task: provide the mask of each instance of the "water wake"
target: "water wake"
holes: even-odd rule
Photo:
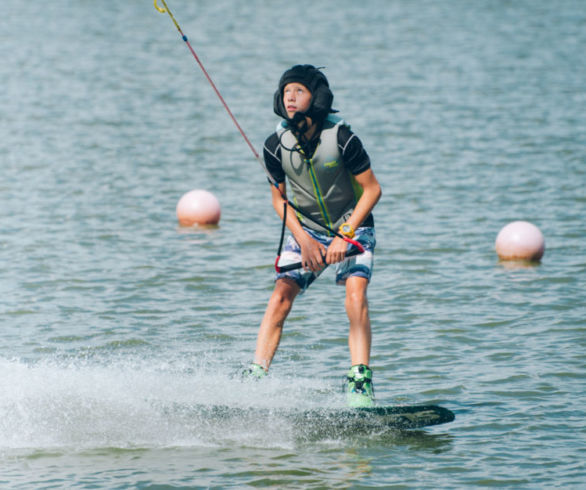
[[[108,363],[100,361],[56,360],[33,363],[15,360],[0,359],[0,450],[13,449],[33,450],[46,449],[149,448],[176,446],[216,446],[228,443],[288,446],[295,437],[292,426],[280,417],[254,417],[254,407],[269,409],[321,406],[342,403],[342,396],[330,387],[296,377],[288,379],[269,376],[261,382],[243,381],[233,374],[219,369],[199,368],[188,362],[171,362],[163,360],[127,358]],[[246,418],[214,416],[212,412],[193,409],[202,406],[223,406],[248,409]]]

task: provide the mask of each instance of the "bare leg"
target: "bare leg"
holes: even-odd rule
[[[260,365],[267,371],[278,347],[282,332],[284,322],[291,309],[294,300],[300,290],[299,286],[293,280],[287,279],[279,279],[276,283],[274,290],[270,299],[258,333],[254,362]]]
[[[369,316],[368,304],[366,292],[367,292],[368,280],[362,277],[352,276],[346,282],[346,294],[345,305],[347,314],[350,322],[349,339],[349,345],[352,365],[363,364],[369,366],[371,345],[371,326]]]

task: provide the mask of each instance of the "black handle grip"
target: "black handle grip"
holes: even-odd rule
[[[290,264],[280,267],[276,264],[276,269],[278,273],[282,272],[286,272],[302,268],[302,264],[301,262],[297,262],[297,263]],[[363,253],[363,251],[355,247],[353,247],[350,251],[346,253],[345,257],[347,258],[353,256],[359,255],[359,254]]]

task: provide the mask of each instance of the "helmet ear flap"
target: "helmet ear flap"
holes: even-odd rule
[[[313,94],[311,106],[307,114],[314,122],[321,122],[327,117],[330,112],[337,112],[332,110],[333,94],[327,84],[322,83],[318,85]]]
[[[275,114],[285,119],[289,118],[288,117],[284,106],[282,90],[278,89],[274,94],[273,103],[273,109]]]

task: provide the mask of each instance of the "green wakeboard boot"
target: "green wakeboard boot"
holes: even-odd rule
[[[242,371],[242,379],[258,380],[266,376],[267,372],[260,364],[252,363]]]
[[[374,392],[372,380],[372,370],[367,366],[363,364],[359,364],[351,367],[347,375],[347,382],[346,386],[347,402],[348,406],[353,408],[370,407],[374,406]]]

